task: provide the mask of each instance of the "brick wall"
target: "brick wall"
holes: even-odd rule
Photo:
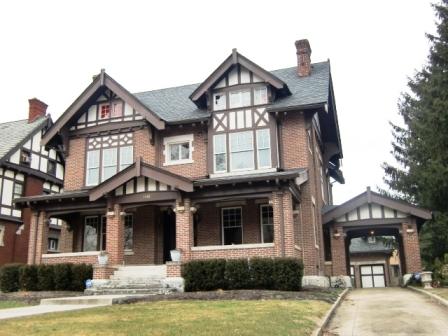
[[[240,258],[263,257],[275,257],[276,255],[274,247],[265,247],[243,248],[239,248],[235,244],[234,248],[214,250],[192,251],[191,254],[191,260],[203,259],[218,258],[235,259]]]
[[[403,246],[405,257],[405,269],[406,273],[422,272],[422,268],[420,252],[419,241],[417,226],[414,219],[409,218],[407,222],[402,224],[402,238]]]
[[[120,205],[115,204],[113,208],[113,214],[107,214],[107,221],[106,250],[109,255],[109,265],[121,265],[124,260],[124,226],[123,217],[121,214],[122,210]]]
[[[12,222],[1,220],[0,225],[4,226],[5,230],[3,238],[3,245],[4,246],[0,245],[0,265],[13,262],[14,258],[14,249],[15,233],[17,229],[17,224]]]
[[[69,252],[73,252],[73,243],[74,243],[73,239],[74,235],[73,231],[70,231],[67,223],[63,222],[61,227],[59,239],[59,244],[58,249],[59,247],[59,252],[65,253]]]
[[[73,190],[78,190],[84,187],[85,180],[84,177],[85,173],[86,147],[86,138],[76,138],[70,139],[69,146],[69,154],[66,158],[65,172],[64,183],[64,190],[68,191]]]
[[[345,238],[342,226],[335,224],[330,231],[331,239],[332,261],[332,268],[333,270],[332,275],[336,276],[341,275],[347,275],[348,273],[346,261],[346,257]]]
[[[134,132],[134,161],[141,157],[144,162],[154,165],[156,165],[156,157],[155,146],[151,145],[150,138],[150,132],[148,128],[143,128],[145,129],[138,130]]]
[[[43,257],[42,259],[42,263],[47,264],[71,263],[78,264],[84,263],[86,264],[90,264],[94,265],[98,263],[98,259],[97,255],[93,255],[65,256],[60,256],[57,254],[55,254],[50,257]]]

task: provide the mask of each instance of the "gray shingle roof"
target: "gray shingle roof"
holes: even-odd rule
[[[3,123],[0,124],[0,159],[3,159],[11,150],[22,142],[36,130],[42,126],[46,122],[48,118],[42,117],[37,119],[33,123],[28,123],[28,119],[21,120]]]
[[[387,253],[392,252],[393,248],[389,246],[386,246],[382,240],[377,239],[375,243],[370,243],[366,240],[362,238],[353,238],[351,241],[349,249],[350,253],[377,253],[382,252]]]
[[[311,75],[307,77],[297,77],[296,67],[287,68],[271,71],[271,73],[287,84],[288,87],[292,94],[289,96],[281,98],[269,106],[274,109],[325,103],[328,101],[329,86],[330,80],[330,65],[328,61],[312,64],[312,68]],[[198,108],[188,97],[201,83],[144,92],[134,93],[134,95],[151,110],[164,120],[168,122],[174,122],[205,119],[210,116],[210,112]]]

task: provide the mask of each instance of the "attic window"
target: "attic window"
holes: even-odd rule
[[[100,105],[100,119],[106,119],[110,117],[111,107],[109,104],[102,104],[104,105]]]
[[[226,99],[226,94],[224,93],[215,93],[213,96],[213,109],[214,111],[227,109],[226,108],[226,104],[227,106]]]
[[[29,151],[23,150],[22,149],[20,156],[20,163],[29,166],[31,162],[31,156]]]

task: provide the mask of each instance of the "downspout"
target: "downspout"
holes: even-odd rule
[[[276,118],[277,132],[278,156],[279,166],[279,170],[283,170],[284,168],[283,148],[283,144],[282,139],[283,139],[282,126],[282,121],[279,119],[281,118],[277,111],[276,114]]]

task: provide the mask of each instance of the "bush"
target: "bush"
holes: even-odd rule
[[[274,260],[274,288],[278,290],[291,291],[297,291],[301,289],[301,282],[303,274],[303,264],[300,260],[293,258],[280,258]]]
[[[43,291],[51,291],[55,289],[54,286],[54,266],[52,265],[46,265],[42,264],[37,267],[38,290]]]
[[[85,288],[85,281],[88,279],[92,279],[93,275],[93,270],[92,265],[84,264],[72,264],[71,267],[71,274],[72,276],[70,289],[74,291],[83,291]]]
[[[18,291],[20,286],[19,285],[19,279],[21,264],[7,264],[1,267],[0,274],[0,290],[3,292],[11,292]]]
[[[252,283],[253,288],[258,289],[273,289],[274,285],[274,260],[270,258],[257,258],[250,259],[250,271]]]
[[[236,259],[234,260],[227,260],[225,268],[225,274],[224,274],[228,290],[229,289],[244,289],[251,288],[251,280],[250,276],[249,265],[247,259]]]
[[[69,290],[71,287],[72,283],[72,279],[71,264],[55,264],[54,267],[54,286],[55,290]]]
[[[182,275],[185,281],[185,291],[198,291],[205,290],[205,291],[218,289],[226,287],[224,276],[226,261],[223,259],[211,259],[209,260],[202,260],[192,261],[185,264],[182,271]]]
[[[20,287],[21,290],[30,291],[34,291],[38,290],[38,267],[35,265],[23,265],[20,269],[19,281]]]

